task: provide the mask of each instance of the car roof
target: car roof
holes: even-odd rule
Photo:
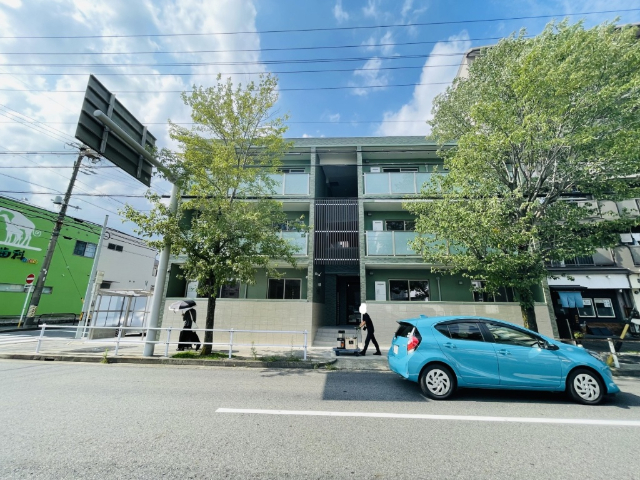
[[[430,326],[439,323],[450,321],[459,321],[470,320],[501,323],[507,325],[522,329],[524,328],[523,326],[502,320],[492,318],[466,315],[444,316],[433,316],[429,317],[422,315],[418,317],[408,319],[398,320],[398,323],[408,323],[417,327],[424,326]]]

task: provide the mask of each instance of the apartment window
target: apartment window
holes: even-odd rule
[[[415,221],[411,220],[412,221],[398,220],[388,220],[385,222],[387,231],[415,231]]]
[[[268,279],[268,299],[301,299],[301,279]]]
[[[97,247],[97,244],[86,242],[81,241],[77,241],[74,250],[74,255],[82,256],[94,259]]]
[[[108,245],[108,249],[118,251],[116,252],[121,252],[123,251],[123,247],[122,245],[118,245],[113,243],[109,243]]]
[[[219,298],[240,298],[240,283],[231,284],[223,285],[220,289]]]
[[[612,299],[600,298],[594,298],[594,304],[596,312],[598,317],[611,318],[615,318],[615,314],[612,303]]]
[[[386,173],[411,172],[417,172],[420,170],[416,167],[410,167],[402,168],[390,167],[388,168],[383,168],[382,171]]]
[[[584,298],[582,299],[583,303],[583,307],[578,307],[578,312],[580,317],[596,317],[596,315],[592,299],[588,298]]]
[[[489,292],[479,291],[485,288],[486,282],[482,280],[472,280],[471,282],[473,290],[473,294],[474,302],[515,302],[515,296],[512,288],[501,287],[495,292]]]
[[[390,300],[395,301],[429,301],[429,282],[426,280],[389,280]]]
[[[305,173],[305,172],[304,168],[282,168],[277,170],[280,172],[283,173]]]
[[[13,293],[24,293],[28,291],[28,287],[23,284],[14,284],[0,283],[0,292]],[[43,294],[52,294],[52,287],[45,286],[43,289]],[[32,284],[31,287],[35,287]]]

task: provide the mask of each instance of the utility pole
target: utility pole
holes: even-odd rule
[[[55,225],[41,269],[37,279],[23,328],[33,325],[36,313],[44,287],[45,282],[58,239],[63,223],[76,178],[82,162],[82,159],[86,156],[91,156],[92,152],[86,147],[81,147],[79,155],[75,163],[70,181],[58,216]]]

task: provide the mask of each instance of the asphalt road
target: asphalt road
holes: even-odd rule
[[[429,401],[421,395],[417,386],[391,373],[117,365],[0,361],[0,479],[218,478],[378,478],[597,479],[640,479],[640,380],[617,378],[623,391],[600,407],[577,406],[560,394],[461,390],[453,400],[442,402]],[[592,425],[591,420],[636,421],[628,425]],[[427,418],[391,418],[386,414],[421,414]],[[325,416],[329,414],[381,414],[377,417]],[[569,419],[578,420],[577,424],[555,423]],[[234,409],[260,411],[236,413]]]

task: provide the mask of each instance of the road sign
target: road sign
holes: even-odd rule
[[[35,278],[35,275],[33,274],[29,274],[26,278],[26,283],[27,285],[31,285],[33,282]]]
[[[106,158],[149,188],[152,174],[152,165],[130,146],[93,115],[96,110],[101,110],[118,126],[123,130],[137,143],[146,149],[154,148],[156,139],[115,97],[115,95],[105,88],[94,76],[90,75],[75,136],[79,140]]]

